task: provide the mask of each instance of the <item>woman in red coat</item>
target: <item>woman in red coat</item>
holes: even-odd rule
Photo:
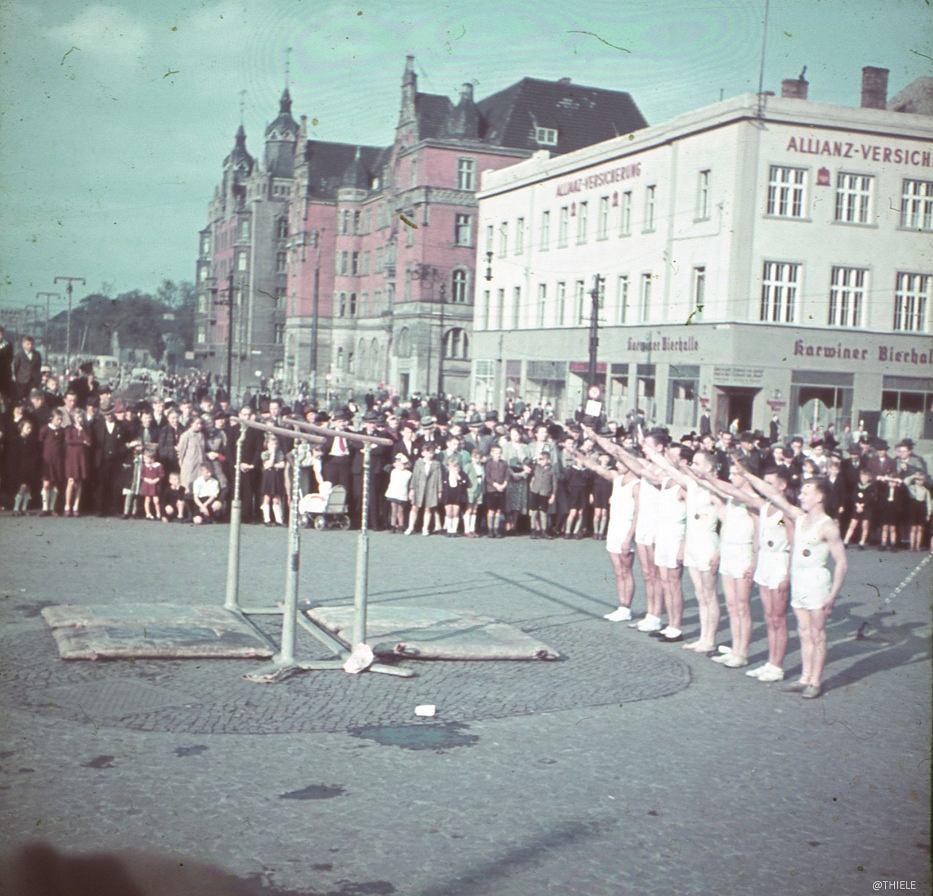
[[[88,479],[90,470],[90,450],[93,441],[82,410],[78,409],[72,412],[72,424],[65,429],[64,474],[67,480],[65,496],[64,516],[79,516],[79,508],[83,484]]]
[[[59,409],[55,409],[52,413],[48,424],[40,430],[39,439],[41,450],[42,505],[41,516],[49,516],[55,511],[58,495],[65,478],[64,463],[64,442],[63,415]]]

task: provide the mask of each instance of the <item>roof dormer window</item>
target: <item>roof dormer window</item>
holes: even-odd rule
[[[535,139],[538,144],[548,146],[556,146],[558,139],[558,133],[556,129],[540,127],[535,127]]]

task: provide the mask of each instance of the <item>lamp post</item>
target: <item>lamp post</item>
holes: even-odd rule
[[[590,389],[597,385],[597,357],[599,340],[598,336],[600,299],[602,288],[606,280],[597,273],[594,277],[594,286],[590,292],[591,304],[589,335],[589,349],[587,383],[583,401],[583,407],[585,410],[588,393]]]
[[[66,366],[65,364],[66,375],[70,375],[71,347],[71,320],[72,310],[73,288],[74,282],[80,282],[82,286],[86,285],[86,278],[70,276],[56,276],[53,283],[65,282],[68,305],[67,314],[66,343]]]
[[[440,348],[438,374],[437,385],[437,390],[439,399],[443,395],[444,387],[444,362],[446,355],[446,350],[444,334],[445,322],[445,301],[446,283],[442,282],[440,288]]]

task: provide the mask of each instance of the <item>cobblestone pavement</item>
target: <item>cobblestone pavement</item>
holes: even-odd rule
[[[416,679],[319,671],[267,686],[243,680],[257,661],[62,662],[39,612],[46,604],[136,601],[222,603],[227,530],[106,521],[0,520],[0,710],[0,819],[8,847],[41,838],[68,852],[143,849],[216,865],[249,893],[277,896],[458,896],[546,894],[869,894],[876,880],[908,880],[929,891],[930,562],[879,618],[882,600],[913,570],[922,555],[853,553],[849,580],[831,621],[827,694],[807,702],[601,618],[614,604],[604,546],[594,542],[472,541],[372,535],[371,600],[454,607],[512,622],[557,649],[564,658],[556,663],[412,663]],[[354,534],[326,532],[303,535],[301,596],[314,604],[352,601]],[[284,584],[285,532],[245,527],[243,598],[278,599]],[[764,630],[756,598],[753,661],[764,660]],[[412,710],[419,703],[437,703],[437,718],[417,721]],[[299,631],[301,651],[320,656],[320,648]],[[686,584],[689,631],[697,622],[690,586]],[[800,659],[792,635],[791,670]]]

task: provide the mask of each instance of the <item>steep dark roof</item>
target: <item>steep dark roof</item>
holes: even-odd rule
[[[366,190],[368,191],[372,182],[372,174],[363,163],[361,148],[357,147],[354,158],[342,175],[340,186]]]
[[[345,175],[351,167],[365,173],[371,181],[373,176],[380,175],[385,148],[377,147],[308,140],[305,149],[305,155],[309,165],[308,197],[320,199],[334,200]],[[359,162],[357,167],[355,157],[359,150]]]
[[[440,137],[444,135],[446,122],[453,108],[453,104],[447,96],[434,94],[417,93],[415,107],[418,120],[418,135],[420,139],[427,139]]]
[[[290,131],[293,135],[297,134],[298,125],[291,114],[292,102],[288,88],[285,88],[280,98],[279,111],[278,116],[269,123],[264,131],[267,138],[274,129],[280,134],[285,131]]]
[[[234,166],[239,162],[245,163],[247,174],[252,171],[254,163],[254,159],[249,153],[246,148],[246,137],[243,125],[241,124],[236,132],[234,148],[224,161],[224,166]]]
[[[569,80],[553,81],[525,78],[510,87],[483,99],[477,104],[482,117],[480,139],[497,146],[534,150],[545,147],[555,154],[567,153],[645,127],[647,123],[629,93],[573,84]],[[556,146],[543,147],[535,139],[535,126],[557,129],[558,141]]]

